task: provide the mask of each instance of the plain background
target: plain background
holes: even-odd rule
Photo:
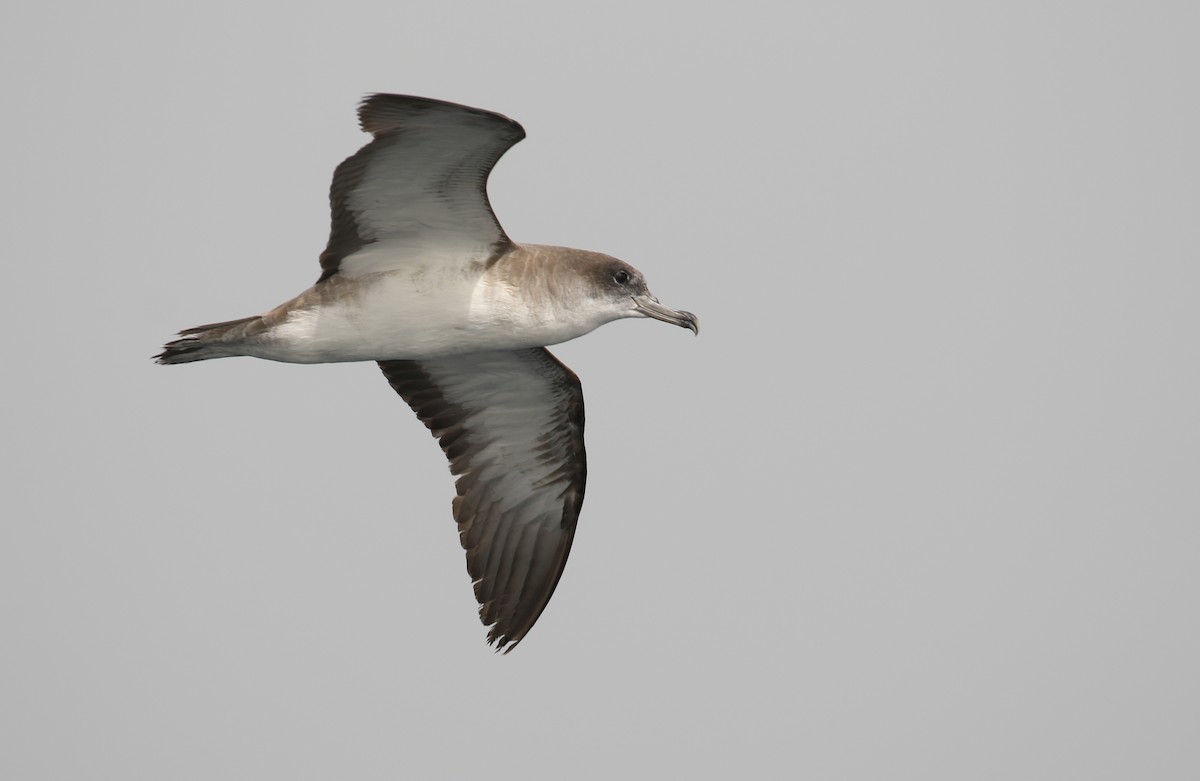
[[[3,519],[0,525],[0,776],[9,779],[492,778],[1193,779],[1200,775],[1200,373],[1197,366],[1200,222],[1200,16],[1194,3],[1041,2],[686,5],[521,3],[8,3],[0,16],[4,254]],[[436,444],[371,365],[292,366],[242,359],[160,368],[149,357],[180,327],[262,312],[312,284],[328,229],[326,192],[333,167],[362,144],[353,108],[371,90],[433,96],[504,112],[530,134],[502,160],[490,184],[496,211],[514,239],[608,251],[639,266],[662,301],[701,316],[701,336],[647,321],[620,322],[555,350],[585,381],[591,481],[572,558],[550,608],[516,653],[499,657],[486,646],[450,514],[452,482]]]

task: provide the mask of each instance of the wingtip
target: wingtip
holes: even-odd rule
[[[503,114],[453,102],[418,96],[383,92],[366,93],[358,104],[357,112],[360,128],[365,132],[376,134],[397,131],[408,121],[425,113],[442,112],[460,112],[493,122],[501,122],[509,127],[508,133],[515,143],[525,137],[525,131],[519,123]]]
[[[502,655],[506,655],[516,648],[524,638],[525,632],[520,633],[518,636],[514,637],[499,629],[498,624],[493,624],[489,629],[487,640],[487,644],[494,647],[494,652]]]

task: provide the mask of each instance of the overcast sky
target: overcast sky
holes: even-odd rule
[[[292,3],[11,3],[0,15],[0,153],[6,258],[0,609],[0,776],[7,779],[782,778],[847,779],[1193,779],[1200,776],[1200,374],[1200,94],[1199,13],[1193,3],[737,3],[716,12],[670,4]],[[639,267],[662,302],[700,315],[700,337],[651,321],[620,321],[554,351],[582,377],[588,408],[589,488],[570,562],[549,609],[515,653],[499,657],[486,646],[449,507],[454,485],[437,445],[372,365],[289,366],[242,358],[162,368],[149,359],[178,328],[263,312],[313,283],[328,230],[327,186],[334,166],[364,143],[353,109],[371,90],[426,95],[499,111],[523,123],[529,136],[501,160],[490,185],[494,209],[513,239],[607,251]]]

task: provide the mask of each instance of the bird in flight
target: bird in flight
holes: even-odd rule
[[[583,500],[586,474],[583,395],[579,378],[544,347],[579,337],[608,322],[623,318],[651,318],[699,332],[695,315],[660,304],[637,269],[607,254],[562,247],[514,243],[506,234],[492,211],[486,192],[487,177],[500,157],[526,134],[520,124],[496,113],[432,99],[377,93],[362,100],[358,112],[360,126],[374,138],[336,168],[330,190],[331,232],[320,258],[321,274],[314,286],[264,314],[185,329],[155,359],[165,365],[242,355],[293,363],[376,361],[390,384],[437,438],[457,479],[452,509],[489,642],[508,653],[525,637],[547,605],[564,570]]]

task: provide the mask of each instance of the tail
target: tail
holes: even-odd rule
[[[164,347],[163,352],[154,357],[159,364],[177,364],[232,356],[243,355],[240,346],[252,330],[253,325],[261,323],[261,317],[254,316],[235,320],[198,326],[181,331],[178,339],[168,342]]]

